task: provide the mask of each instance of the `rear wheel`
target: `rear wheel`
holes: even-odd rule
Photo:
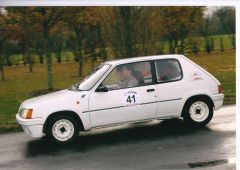
[[[47,135],[52,142],[59,144],[65,144],[73,142],[78,136],[79,134],[79,124],[78,126],[76,119],[75,121],[73,117],[66,115],[57,115],[50,120],[47,126]]]
[[[203,126],[209,123],[213,116],[213,105],[208,100],[199,98],[196,98],[191,100],[186,103],[183,112],[184,112],[183,115],[184,120],[188,125],[192,126],[196,126],[198,127]]]

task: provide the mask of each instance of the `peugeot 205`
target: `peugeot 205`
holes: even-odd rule
[[[33,137],[41,137],[46,134],[52,141],[61,144],[65,144],[74,141],[78,136],[80,131],[87,131],[96,128],[117,125],[124,123],[130,123],[158,119],[168,119],[182,117],[186,123],[192,127],[200,127],[209,123],[213,116],[213,112],[221,107],[223,103],[224,96],[220,82],[215,77],[183,55],[161,55],[157,56],[151,56],[117,60],[105,62],[82,80],[71,87],[67,89],[33,98],[22,103],[16,116],[16,120],[22,127],[25,133]]]

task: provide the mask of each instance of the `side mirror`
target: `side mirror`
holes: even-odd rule
[[[108,88],[105,86],[99,86],[96,90],[96,92],[108,92]]]

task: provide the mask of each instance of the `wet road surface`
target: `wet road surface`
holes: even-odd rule
[[[177,119],[161,121],[156,120],[151,122],[137,123],[95,130],[81,133],[78,141],[74,144],[67,146],[57,146],[50,143],[44,138],[32,138],[27,136],[22,132],[6,134],[0,135],[0,169],[12,169],[16,170],[41,169],[97,169],[107,170],[120,169],[199,169],[236,169],[236,162],[235,155],[236,151],[235,134],[235,105],[224,106],[221,110],[216,111],[212,120],[206,127],[193,130],[186,127],[181,119]]]

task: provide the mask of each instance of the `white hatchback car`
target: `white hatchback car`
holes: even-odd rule
[[[179,117],[183,117],[187,124],[194,127],[205,126],[212,118],[214,109],[218,109],[222,106],[224,97],[221,85],[218,80],[205,70],[184,56],[182,55],[162,55],[158,56],[152,56],[124,59],[106,62],[100,66],[88,76],[80,82],[67,89],[38,97],[25,101],[21,105],[18,113],[16,116],[17,121],[22,127],[26,134],[36,137],[40,137],[45,134],[54,142],[62,144],[71,142],[79,135],[79,131],[86,131],[98,127],[103,127],[126,123],[143,121],[157,119],[169,119]]]

